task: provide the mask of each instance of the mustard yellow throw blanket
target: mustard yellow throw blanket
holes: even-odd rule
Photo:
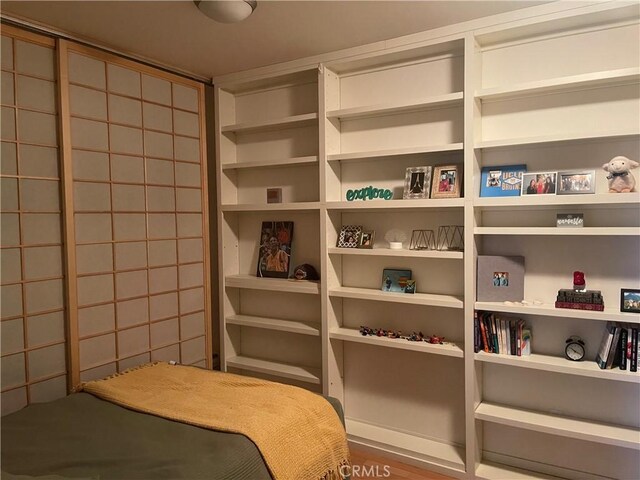
[[[340,467],[349,463],[349,457],[346,434],[338,416],[329,403],[321,396],[300,388],[267,381],[192,367],[155,363],[133,369],[103,380],[88,382],[83,385],[83,390],[103,399],[130,409],[205,428],[245,435],[256,444],[275,480],[341,480]]]

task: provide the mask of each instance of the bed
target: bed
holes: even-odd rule
[[[147,479],[269,480],[272,476],[258,448],[249,438],[240,434],[215,431],[131,410],[86,393],[77,393],[49,403],[31,405],[22,410],[2,418],[2,478],[24,478],[50,476],[44,478]],[[336,399],[326,398],[328,402],[343,422],[342,407]]]

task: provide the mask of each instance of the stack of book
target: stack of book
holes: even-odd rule
[[[638,326],[633,326],[628,324],[617,322],[608,322],[596,358],[596,362],[601,369],[609,369],[617,367],[621,370],[628,370],[632,372],[638,372],[638,350],[639,346],[638,337]]]
[[[525,326],[524,320],[518,319],[499,318],[495,313],[476,311],[474,315],[474,350],[476,353],[482,350],[483,352],[508,355],[521,356],[531,354],[531,330]]]

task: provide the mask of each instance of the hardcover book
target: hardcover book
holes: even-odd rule
[[[613,338],[616,328],[615,324],[608,322],[602,338],[598,353],[596,357],[596,362],[600,369],[605,369],[608,357],[612,344]]]
[[[523,172],[526,172],[526,165],[512,165],[506,166],[483,167],[481,174],[481,184],[480,197],[492,197],[515,196],[520,196],[520,192]]]

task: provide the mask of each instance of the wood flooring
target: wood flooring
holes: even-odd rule
[[[371,454],[364,450],[351,447],[351,457],[353,468],[351,480],[454,480],[454,478],[405,464],[389,458]]]

